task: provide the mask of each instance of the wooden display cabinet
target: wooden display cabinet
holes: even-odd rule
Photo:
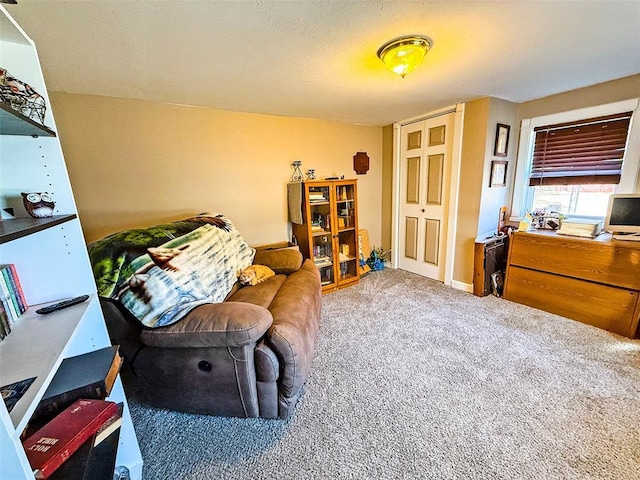
[[[357,180],[338,180],[336,181],[314,181],[304,182],[303,195],[303,224],[293,224],[293,232],[305,257],[312,259],[320,271],[323,293],[353,285],[359,281],[358,252]]]

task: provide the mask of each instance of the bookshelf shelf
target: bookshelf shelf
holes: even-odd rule
[[[46,315],[36,314],[35,310],[47,304],[32,306],[13,324],[11,333],[0,344],[0,385],[6,385],[28,378],[37,377],[10,413],[15,430],[14,434],[17,439],[25,427],[37,403],[42,396],[57,369],[69,350],[74,336],[91,304],[98,302],[94,294],[89,301]],[[53,324],[56,328],[46,328]],[[32,347],[38,344],[38,348]]]
[[[24,237],[70,221],[78,217],[74,214],[68,215],[58,215],[46,218],[19,218],[0,221],[0,244],[1,244]]]
[[[40,136],[52,137],[56,136],[55,132],[46,126],[42,125],[14,110],[8,105],[4,103],[0,103],[0,135]]]

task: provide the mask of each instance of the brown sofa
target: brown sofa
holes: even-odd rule
[[[269,265],[277,274],[256,286],[244,287],[236,284],[223,303],[201,305],[194,309],[178,322],[169,326],[151,329],[142,326],[116,301],[101,297],[101,303],[112,342],[120,345],[123,356],[134,373],[124,380],[133,382],[149,404],[175,410],[223,416],[276,418],[284,419],[292,414],[310,370],[318,330],[321,305],[321,290],[319,273],[313,262],[303,259],[299,251],[293,249],[257,250],[253,264]]]

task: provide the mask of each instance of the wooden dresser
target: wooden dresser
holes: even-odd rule
[[[550,231],[515,232],[512,238],[508,256],[504,298],[576,320],[631,338],[637,338],[640,315],[640,242],[613,240],[610,234],[603,234],[594,239],[559,235]]]

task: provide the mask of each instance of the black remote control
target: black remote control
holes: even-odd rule
[[[46,314],[71,306],[86,301],[89,297],[89,295],[84,295],[62,301],[36,310],[36,313],[41,314]]]

